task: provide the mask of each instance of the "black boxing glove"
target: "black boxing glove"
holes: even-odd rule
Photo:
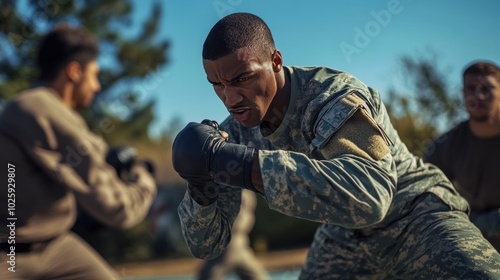
[[[172,151],[174,169],[184,178],[212,178],[214,182],[235,187],[239,187],[256,191],[252,184],[251,178],[253,158],[257,150],[254,148],[243,145],[229,143],[219,134],[217,122],[205,120],[201,124],[192,122],[179,132],[174,141]]]
[[[129,171],[135,162],[136,161],[137,153],[136,149],[134,147],[126,146],[119,146],[121,147],[109,148],[106,158],[106,162],[112,166],[113,166],[116,171],[117,175],[120,177],[123,171]]]
[[[149,160],[145,159],[140,161],[144,166],[149,173],[154,177],[156,174],[156,168],[153,162]]]

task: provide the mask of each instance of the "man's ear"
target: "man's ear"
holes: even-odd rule
[[[72,61],[66,65],[65,69],[68,79],[74,83],[75,83],[79,82],[82,78],[83,73],[82,69],[81,64],[75,61]]]
[[[276,49],[273,53],[272,56],[272,64],[274,72],[277,73],[281,71],[282,70],[283,62],[282,56],[279,50]]]

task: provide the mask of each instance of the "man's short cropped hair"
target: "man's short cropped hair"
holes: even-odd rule
[[[263,58],[270,56],[275,49],[274,41],[270,30],[266,23],[259,17],[249,13],[233,13],[219,20],[211,29],[204,43],[202,57],[207,60],[215,60],[234,52],[238,49],[243,47],[247,47],[263,55]]]
[[[74,61],[79,62],[83,69],[91,61],[97,58],[99,51],[99,47],[97,41],[94,36],[85,29],[81,27],[73,27],[66,24],[62,24],[55,27],[46,34],[42,39],[39,46],[37,56],[37,65],[40,72],[40,81],[51,81],[55,79],[60,71],[70,62]]]
[[[463,73],[463,77],[468,74],[475,74],[483,76],[493,75],[500,83],[500,67],[492,62],[488,61],[476,61],[471,64],[467,67],[466,68]]]

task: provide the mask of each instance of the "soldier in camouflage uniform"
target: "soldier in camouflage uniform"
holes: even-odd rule
[[[208,34],[203,49],[203,63],[209,82],[232,115],[221,124],[222,133],[209,122],[188,124],[176,137],[173,147],[174,168],[188,183],[188,190],[178,209],[185,239],[194,257],[210,259],[222,253],[231,239],[231,226],[239,210],[241,187],[263,194],[270,208],[290,216],[324,223],[318,229],[299,279],[500,279],[500,256],[468,219],[468,205],[440,170],[410,153],[401,141],[392,125],[378,92],[347,73],[323,67],[284,67],[281,53],[277,50],[267,25],[258,17],[245,13],[236,13],[221,19]]]

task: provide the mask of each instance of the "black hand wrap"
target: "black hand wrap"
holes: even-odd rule
[[[213,203],[217,200],[218,196],[218,191],[217,184],[210,178],[185,178],[188,183],[188,191],[191,197],[199,204],[203,206],[207,206]]]
[[[154,163],[150,160],[146,159],[142,160],[141,161],[141,162],[149,173],[154,177],[156,174],[157,170]]]
[[[201,178],[205,180],[209,178],[217,183],[237,187],[245,188],[256,191],[252,184],[251,176],[253,157],[256,149],[242,145],[229,143],[221,136],[216,122],[204,120],[202,124],[196,123],[189,123],[177,136],[173,144],[173,162],[174,168],[183,178],[188,179]]]
[[[213,144],[213,158],[211,164],[211,175],[216,183],[245,188],[256,192],[256,191],[252,184],[252,177],[251,179],[254,153],[256,152],[255,148],[249,147],[242,145],[224,142],[218,142]]]
[[[217,183],[233,186],[239,186],[256,192],[256,191],[252,184],[251,173],[254,153],[257,151],[253,148],[241,145],[229,143],[225,142],[221,142],[214,144],[223,146],[224,147],[214,148],[214,150],[219,150],[212,163],[212,173],[211,175]],[[219,130],[219,126],[217,122],[212,120],[204,119],[201,123],[214,127],[217,130]],[[235,176],[233,176],[241,172],[243,176]],[[239,163],[238,159],[243,159]],[[238,181],[238,179],[242,179],[244,181]]]
[[[119,146],[121,147],[109,148],[106,158],[106,162],[115,168],[116,172],[117,172],[118,176],[121,176],[122,172],[130,170],[136,160],[137,155],[137,151],[134,147],[126,146]]]

